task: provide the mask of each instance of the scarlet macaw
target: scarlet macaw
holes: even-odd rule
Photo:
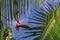
[[[16,28],[18,31],[20,26],[21,27],[22,27],[29,30],[31,28],[27,26],[28,25],[22,24],[19,22],[19,18],[17,16],[16,18],[16,23],[17,21],[15,29]]]

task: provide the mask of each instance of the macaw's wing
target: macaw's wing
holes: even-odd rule
[[[20,25],[20,27],[30,30],[31,28],[29,26],[25,25]]]

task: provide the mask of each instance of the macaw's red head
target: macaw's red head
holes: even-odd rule
[[[22,28],[30,29],[30,27],[26,26],[28,25],[22,24],[19,22],[19,18],[17,17],[16,16],[16,20],[17,24],[16,22],[16,28],[15,26],[16,30],[19,30],[19,27],[24,27]]]
[[[15,28],[17,29],[15,30],[19,30],[20,24],[17,23]]]
[[[18,31],[19,29],[19,24],[20,26],[19,18],[17,16],[15,19],[17,23],[16,22],[16,27],[15,27]]]

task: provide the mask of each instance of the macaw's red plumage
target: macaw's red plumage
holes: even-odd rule
[[[16,24],[16,28],[15,26],[16,30],[19,30],[19,24]]]
[[[16,22],[16,27],[15,27],[18,31],[20,26],[21,27],[22,27],[29,30],[31,28],[27,26],[28,25],[22,24],[20,23],[18,18],[16,16],[16,20],[17,24]]]

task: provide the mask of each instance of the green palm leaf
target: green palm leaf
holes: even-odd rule
[[[12,30],[10,29],[12,28],[6,27],[4,28],[2,28],[0,34],[0,40],[5,40],[8,35],[8,29]]]
[[[57,4],[57,7],[54,9],[54,7],[52,6],[52,4],[47,2],[47,7],[46,6],[44,6],[45,7],[45,10],[41,8],[40,8],[41,11],[34,10],[37,12],[33,14],[37,14],[37,15],[33,15],[32,18],[29,18],[29,19],[36,20],[34,22],[28,22],[34,24],[35,23],[35,24],[41,23],[44,24],[43,26],[35,27],[34,28],[31,28],[31,30],[42,30],[42,32],[38,32],[38,31],[37,32],[26,32],[26,33],[36,33],[35,35],[32,36],[38,36],[38,37],[34,38],[34,40],[60,40],[60,27],[59,26],[60,26],[60,21],[59,20],[60,20],[59,16],[60,17],[60,5],[59,5],[60,3]],[[37,35],[37,33],[38,33],[40,36]],[[44,21],[41,21],[41,20],[44,20]],[[38,18],[37,16],[39,16]],[[37,23],[36,21],[38,21]],[[46,10],[47,10],[47,11]],[[41,16],[42,15],[42,16]],[[42,22],[43,22],[43,23]],[[44,23],[45,23],[45,24]],[[30,37],[30,36],[29,36]]]

